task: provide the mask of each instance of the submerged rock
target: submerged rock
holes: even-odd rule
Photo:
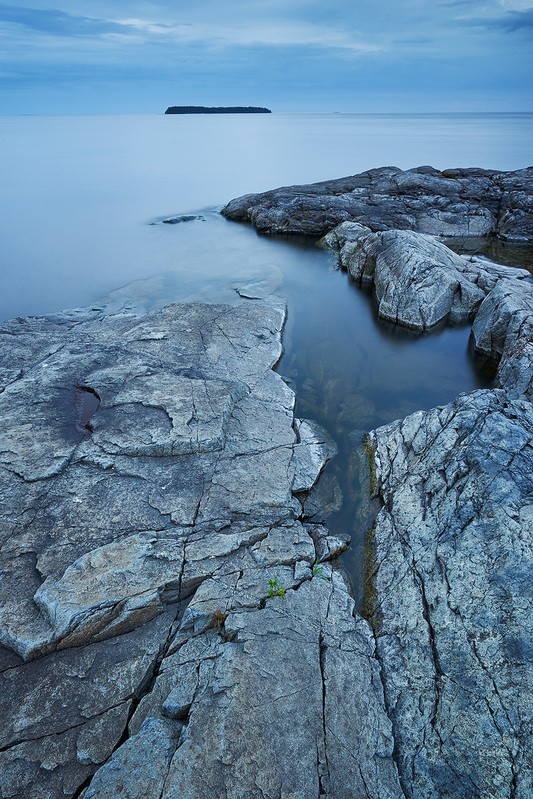
[[[179,215],[165,218],[161,220],[162,224],[166,224],[171,225],[177,224],[185,222],[196,221],[205,221],[205,217],[201,215],[188,214]]]
[[[284,187],[259,194],[251,194],[232,200],[221,212],[229,219],[248,221],[261,231],[322,236],[343,221],[359,222],[374,231],[399,229],[444,236],[483,236],[495,234],[507,240],[526,241],[533,238],[533,167],[512,172],[503,172],[479,169],[454,169],[441,172],[431,167],[421,167],[405,171],[392,167],[383,167],[352,176],[313,184]]]

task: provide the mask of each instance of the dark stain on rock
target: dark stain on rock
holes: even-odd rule
[[[86,386],[77,386],[75,393],[76,423],[76,428],[77,432],[87,435],[91,434],[93,430],[90,420],[100,405],[100,397],[96,391],[90,387]]]

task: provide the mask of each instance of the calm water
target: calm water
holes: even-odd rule
[[[414,411],[450,401],[459,392],[490,383],[490,378],[468,353],[468,329],[459,328],[418,336],[378,322],[370,298],[333,267],[332,256],[309,243],[263,237],[245,226],[225,221],[216,210],[234,196],[289,184],[333,178],[388,164],[406,168],[428,163],[443,170],[457,165],[516,170],[532,163],[533,115],[424,115],[277,114],[241,116],[0,117],[0,168],[2,177],[0,318],[51,312],[62,308],[92,304],[111,293],[119,304],[129,298],[148,308],[173,300],[237,301],[236,284],[265,278],[288,303],[289,314],[285,337],[285,355],[278,369],[297,392],[297,413],[320,421],[339,443],[340,453],[327,469],[319,488],[331,528],[352,534],[355,543],[348,559],[358,594],[360,590],[360,543],[370,512],[359,484],[364,456],[359,445],[361,432]],[[204,219],[175,225],[149,224],[168,215],[199,212]]]

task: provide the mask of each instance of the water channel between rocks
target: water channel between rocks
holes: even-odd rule
[[[429,332],[419,333],[379,320],[372,293],[354,284],[347,274],[337,268],[337,254],[317,248],[315,239],[259,235],[248,225],[225,221],[214,208],[188,213],[189,220],[173,225],[154,224],[151,228],[155,236],[171,237],[177,260],[176,271],[128,286],[109,295],[119,304],[129,297],[149,308],[172,301],[243,302],[235,289],[246,286],[243,296],[253,296],[255,284],[287,301],[287,319],[283,335],[283,355],[275,369],[296,394],[295,416],[314,420],[324,427],[337,444],[338,454],[327,465],[311,494],[304,498],[304,513],[311,521],[324,522],[333,533],[350,534],[353,544],[341,560],[350,577],[357,606],[361,610],[364,598],[364,541],[379,505],[369,499],[369,462],[364,443],[365,432],[417,411],[449,403],[462,392],[493,386],[494,366],[485,363],[472,353],[469,326],[451,327],[444,324]],[[507,247],[500,255],[491,252],[493,259],[526,266],[532,262],[531,254]],[[456,241],[453,245],[459,251],[487,251],[487,242]]]
[[[312,520],[325,523],[332,533],[348,533],[353,543],[340,560],[350,578],[357,607],[361,610],[364,603],[365,540],[379,507],[379,501],[370,499],[370,465],[364,437],[368,431],[414,412],[450,402],[461,392],[492,386],[494,382],[494,366],[479,359],[472,351],[469,326],[447,327],[444,323],[428,333],[419,333],[380,320],[371,291],[354,284],[347,274],[336,268],[336,254],[320,252],[313,240],[293,242],[285,246],[300,247],[305,254],[309,274],[305,286],[294,286],[289,295],[289,315],[284,336],[284,356],[276,369],[296,393],[295,416],[313,419],[325,428],[337,444],[338,454],[326,466],[316,486],[304,502],[304,513]]]

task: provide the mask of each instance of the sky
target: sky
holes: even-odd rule
[[[278,112],[334,111],[349,112],[438,112],[533,111],[533,0],[287,0],[153,0],[14,0],[0,3],[0,114],[161,113],[169,105],[261,105]]]

